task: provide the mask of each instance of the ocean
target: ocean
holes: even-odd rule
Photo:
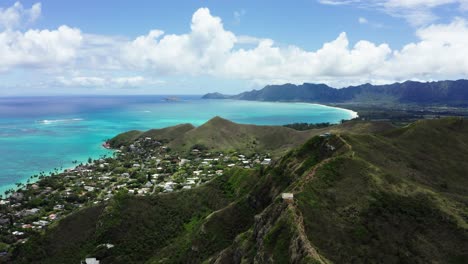
[[[110,155],[111,151],[104,149],[101,145],[104,141],[122,132],[135,129],[140,130],[165,127],[183,123],[191,123],[197,127],[217,115],[239,123],[263,125],[280,125],[298,122],[316,123],[323,122],[336,123],[343,119],[350,119],[356,116],[355,112],[349,110],[305,103],[284,103],[226,100],[203,100],[198,96],[177,96],[179,100],[165,100],[167,96],[151,96],[73,96],[33,97],[0,97],[0,195],[10,188],[15,188],[15,183],[24,182],[31,176],[43,172],[47,173],[57,169],[61,170],[74,166],[73,161],[86,162],[88,157],[97,158],[103,155]]]

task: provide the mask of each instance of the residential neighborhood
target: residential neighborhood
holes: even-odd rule
[[[7,255],[11,244],[23,243],[33,234],[42,231],[69,214],[81,208],[106,202],[119,192],[123,192],[138,196],[162,194],[172,192],[189,190],[205,183],[218,176],[222,176],[226,171],[234,167],[253,168],[260,166],[267,166],[273,161],[268,154],[256,154],[248,156],[237,152],[224,153],[220,152],[210,152],[205,150],[194,148],[185,153],[175,153],[158,140],[147,137],[138,140],[127,146],[123,146],[114,151],[113,157],[103,157],[94,160],[89,159],[87,164],[79,164],[74,168],[65,170],[61,172],[57,171],[48,175],[42,173],[31,177],[28,184],[17,184],[18,189],[9,191],[7,196],[0,200],[0,255]],[[102,146],[108,148],[108,144]]]

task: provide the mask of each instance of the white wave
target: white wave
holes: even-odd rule
[[[50,120],[46,119],[37,121],[38,123],[45,124],[63,123],[67,123],[74,122],[83,121],[83,119],[81,118],[73,118],[71,119],[54,119]]]

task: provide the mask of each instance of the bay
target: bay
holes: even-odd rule
[[[238,123],[264,125],[280,125],[298,122],[317,123],[324,122],[337,123],[343,119],[350,119],[357,116],[355,112],[349,110],[308,103],[291,103],[221,100],[203,100],[198,96],[177,96],[176,100],[167,96],[152,96],[74,96],[32,97],[0,97],[0,194],[10,188],[14,188],[17,182],[24,182],[32,175],[42,172],[50,172],[55,168],[62,170],[74,166],[73,161],[86,162],[88,157],[97,158],[111,153],[101,146],[102,142],[122,132],[135,129],[140,130],[165,127],[189,122],[197,127],[217,115]]]

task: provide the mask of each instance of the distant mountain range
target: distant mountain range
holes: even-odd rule
[[[203,96],[202,99],[231,99],[261,101],[313,102],[320,103],[350,103],[379,104],[383,103],[394,104],[439,104],[457,106],[468,106],[468,80],[458,80],[454,81],[421,82],[409,81],[385,85],[376,85],[366,84],[337,89],[324,84],[319,84],[305,83],[301,85],[288,84],[278,85],[268,85],[260,90],[254,90],[234,95],[226,95],[218,93],[210,93]]]

